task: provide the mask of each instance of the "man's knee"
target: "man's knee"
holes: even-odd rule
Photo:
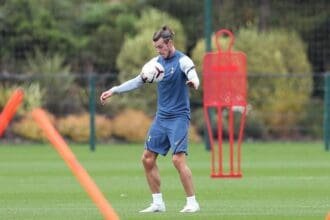
[[[185,166],[185,157],[184,153],[179,153],[181,154],[177,154],[173,155],[172,160],[173,165],[174,165],[179,171],[181,167]]]
[[[141,160],[145,168],[149,168],[150,170],[154,165],[155,167],[156,157],[156,156],[150,152],[147,151],[143,153],[142,156]]]

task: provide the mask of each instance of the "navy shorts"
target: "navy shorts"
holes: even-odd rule
[[[189,119],[185,117],[181,117],[168,119],[160,119],[156,117],[155,118],[149,130],[145,144],[145,149],[149,150],[162,155],[165,156],[171,148],[172,154],[183,153],[187,154],[188,142]]]

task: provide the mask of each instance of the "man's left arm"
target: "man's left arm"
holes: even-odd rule
[[[184,56],[184,57],[180,59],[180,65],[181,69],[185,74],[188,80],[187,80],[186,84],[191,87],[197,90],[199,86],[200,82],[195,68],[194,64],[191,59],[187,56]]]

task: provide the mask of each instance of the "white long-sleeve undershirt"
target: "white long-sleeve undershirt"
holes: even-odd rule
[[[112,87],[111,90],[114,93],[121,93],[128,92],[132,90],[136,89],[142,86],[144,83],[140,75],[138,75],[138,76],[121,84],[122,85]]]

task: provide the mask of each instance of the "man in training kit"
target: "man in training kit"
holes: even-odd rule
[[[199,79],[193,63],[191,59],[180,51],[176,50],[173,42],[174,32],[167,26],[163,26],[160,30],[154,33],[153,38],[153,44],[159,55],[153,58],[164,67],[165,71],[164,77],[157,85],[158,98],[156,115],[147,136],[142,157],[142,161],[144,168],[147,181],[152,194],[153,201],[149,207],[139,212],[163,212],[166,210],[160,187],[161,184],[159,172],[156,161],[159,154],[165,156],[171,148],[172,154],[172,161],[179,174],[181,182],[186,194],[186,204],[180,212],[196,212],[200,210],[198,202],[196,201],[191,171],[186,162],[186,157],[188,150],[188,134],[190,119],[189,86],[197,90],[199,85]],[[121,93],[133,90],[143,85],[144,81],[140,74],[138,76],[106,91],[101,94],[100,99],[103,105],[106,99],[117,93]]]

